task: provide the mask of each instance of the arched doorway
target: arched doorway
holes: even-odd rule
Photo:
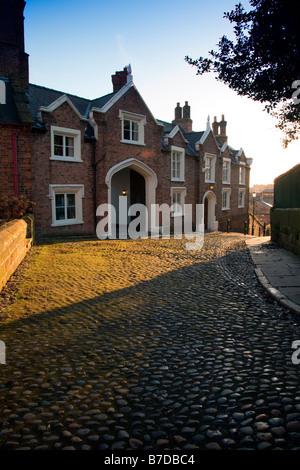
[[[204,229],[209,231],[213,231],[218,230],[218,222],[217,222],[215,214],[216,198],[215,194],[211,191],[207,191],[204,195],[203,197],[204,213]]]
[[[146,202],[146,182],[144,176],[130,167],[127,167],[120,170],[113,175],[111,179],[111,203],[114,207],[116,212],[116,234],[118,238],[121,232],[122,233],[127,235],[127,226],[139,213],[135,215],[128,215],[129,208],[135,204],[141,204],[145,206]],[[148,220],[144,220],[145,214],[141,214],[141,220],[140,227],[137,227],[137,230],[141,231],[141,228],[147,226]]]
[[[146,164],[136,159],[132,158],[122,162],[116,165],[109,170],[106,176],[106,183],[108,187],[108,204],[110,204],[115,208],[117,229],[125,231],[127,229],[124,225],[128,225],[135,216],[130,217],[128,214],[128,208],[134,204],[141,204],[145,206],[145,216],[147,219],[145,225],[148,231],[157,229],[152,226],[153,222],[151,215],[151,206],[155,204],[156,196],[157,178],[155,172]],[[109,232],[112,233],[114,228],[112,225],[114,222],[109,214]],[[128,198],[121,201],[122,208],[120,208],[120,196],[125,196]],[[125,211],[128,216],[125,217]],[[120,222],[123,226],[120,226]]]

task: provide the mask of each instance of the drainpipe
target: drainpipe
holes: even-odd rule
[[[17,138],[18,134],[14,132],[13,134],[12,132],[12,139],[13,159],[13,167],[14,187],[14,195],[17,196],[18,196],[19,192],[18,183],[18,171],[17,152]]]

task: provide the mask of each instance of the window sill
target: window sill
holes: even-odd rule
[[[75,220],[71,220],[67,221],[66,220],[58,222],[55,222],[51,224],[51,227],[59,227],[64,226],[77,225],[82,224],[85,222],[74,219]]]
[[[83,162],[83,160],[81,159],[70,157],[57,157],[54,156],[50,157],[50,160],[56,161],[71,162]]]
[[[228,207],[223,208],[222,206],[222,211],[230,210],[230,208]]]
[[[140,142],[136,141],[124,140],[122,140],[119,142],[132,145],[145,146],[145,143]]]
[[[172,183],[173,182],[177,182],[184,183],[185,181],[185,179],[177,178],[171,178]]]

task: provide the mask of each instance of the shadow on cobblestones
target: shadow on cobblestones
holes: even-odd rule
[[[0,336],[7,346],[7,364],[0,369],[1,418],[0,445],[5,449],[97,449],[101,450],[144,449],[152,450],[181,449],[298,449],[300,434],[300,419],[299,367],[291,362],[291,343],[300,337],[300,321],[267,297],[259,288],[242,236],[230,237],[212,234],[201,253],[186,253],[180,240],[161,244],[153,241],[49,245],[39,247],[15,300],[8,310],[8,316],[15,310],[20,319],[1,325]],[[35,278],[33,296],[28,294],[28,286]],[[26,308],[31,313],[27,318],[20,318]],[[76,254],[81,251],[80,263]]]

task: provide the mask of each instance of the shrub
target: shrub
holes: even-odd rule
[[[21,195],[19,196],[0,196],[0,219],[6,222],[14,219],[18,219],[22,217],[26,214],[32,214],[35,203],[26,196]]]

